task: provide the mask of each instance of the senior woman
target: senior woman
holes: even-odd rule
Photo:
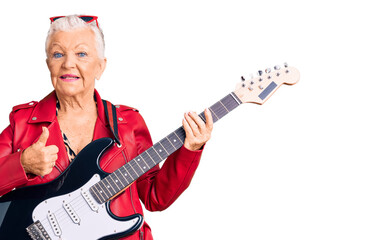
[[[54,91],[40,101],[15,106],[10,115],[10,125],[0,134],[0,177],[0,196],[5,194],[16,188],[50,182],[63,173],[81,150],[93,140],[108,137],[114,138],[104,108],[101,97],[95,89],[95,80],[100,78],[105,69],[106,61],[104,54],[104,38],[95,16],[70,16],[51,18],[51,23],[46,42],[47,63]],[[170,206],[189,185],[200,160],[203,146],[210,138],[213,122],[210,112],[205,109],[206,124],[193,112],[185,113],[183,121],[186,137],[182,147],[169,156],[161,168],[157,165],[143,175],[132,185],[111,201],[111,210],[115,215],[123,217],[138,213],[142,214],[141,200],[149,211],[161,211]],[[143,119],[136,109],[121,105],[115,107],[118,118],[118,134],[122,145],[112,145],[101,158],[100,167],[107,172],[112,172],[150,147],[152,143],[150,135]],[[151,230],[145,221],[139,231],[122,239],[152,239]],[[81,235],[79,239],[86,239]]]

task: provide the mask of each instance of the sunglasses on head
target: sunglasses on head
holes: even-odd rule
[[[83,15],[79,16],[77,16],[85,22],[88,23],[92,23],[90,22],[96,21],[96,24],[99,29],[99,25],[97,20],[98,18],[97,16]],[[50,18],[51,22],[52,23],[57,20],[66,16],[55,16],[57,17],[52,17]]]

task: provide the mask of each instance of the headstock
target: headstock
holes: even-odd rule
[[[290,67],[285,63],[283,67],[275,66],[273,71],[269,68],[264,71],[258,71],[257,76],[247,80],[242,77],[242,82],[236,85],[236,89],[234,92],[237,96],[243,103],[247,102],[259,104],[263,104],[282,84],[292,85],[298,82],[300,75],[299,71],[295,67]]]

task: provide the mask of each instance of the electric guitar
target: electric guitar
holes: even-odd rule
[[[179,128],[115,171],[110,174],[103,171],[99,166],[100,156],[115,142],[110,138],[101,138],[90,143],[82,150],[63,173],[53,181],[43,184],[19,188],[0,197],[0,240],[23,240],[28,239],[41,240],[112,239],[117,239],[132,234],[142,226],[143,218],[139,213],[126,217],[119,217],[113,214],[110,209],[111,200],[128,187],[140,176],[165,159],[171,154],[182,146],[185,138],[185,132],[183,128]],[[258,71],[258,75],[247,80],[242,77],[242,81],[237,86],[235,91],[230,93],[209,108],[215,122],[223,117],[241,104],[246,102],[262,104],[283,84],[294,85],[299,79],[300,75],[297,69],[284,64],[282,68],[276,66],[274,70]],[[204,113],[198,115],[205,121]]]

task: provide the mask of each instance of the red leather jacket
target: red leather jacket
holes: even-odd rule
[[[56,115],[56,96],[54,91],[39,102],[32,102],[14,107],[10,115],[10,124],[0,135],[0,183],[0,196],[15,188],[47,182],[55,178],[70,165]],[[146,209],[150,211],[162,211],[171,205],[189,185],[199,163],[202,151],[191,151],[183,147],[167,158],[161,169],[158,165],[142,176],[129,188],[112,201],[111,209],[117,216],[128,216],[135,213],[143,213],[139,198],[144,204]],[[136,109],[117,104],[118,128],[122,146],[113,146],[101,157],[100,167],[107,172],[112,172],[153,145],[149,132],[143,119]],[[41,134],[43,125],[47,127],[50,135],[46,145],[57,145],[59,149],[58,158],[52,172],[42,178],[34,175],[25,174],[20,162],[22,151],[33,144]],[[105,137],[112,137],[104,112],[104,108],[99,94],[95,90],[95,97],[97,102],[98,116],[95,127],[93,140]],[[133,235],[125,238],[130,240],[139,239],[153,240],[148,224],[144,223],[141,229]]]

